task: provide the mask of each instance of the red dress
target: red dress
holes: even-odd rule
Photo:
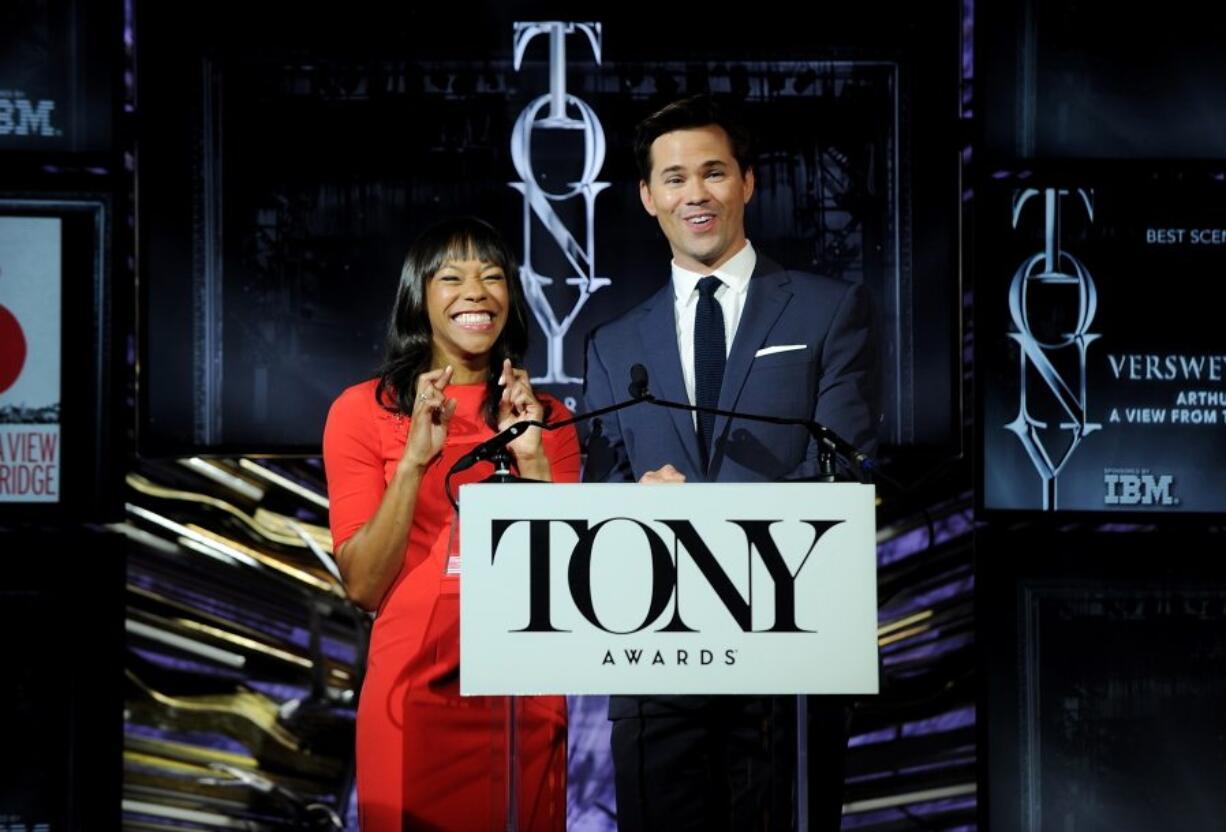
[[[493,434],[480,415],[484,384],[449,386],[444,393],[458,402],[441,455],[429,466],[420,485],[402,568],[379,606],[371,637],[368,665],[357,712],[356,746],[359,817],[363,832],[414,830],[495,830],[505,826],[505,697],[459,697],[459,579],[444,574],[453,513],[444,492],[443,477],[457,458]],[[330,503],[330,520],[335,550],[372,517],[403,453],[410,420],[387,412],[374,401],[374,379],[343,391],[329,411],[323,445]],[[564,830],[566,814],[566,706],[564,697],[519,698],[520,828],[524,830]],[[576,432],[571,428],[542,434],[554,482],[577,482],[580,458]],[[484,462],[453,478],[453,487],[486,478],[493,469]],[[555,420],[569,415],[557,399],[548,399]]]

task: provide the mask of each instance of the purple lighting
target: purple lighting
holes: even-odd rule
[[[966,647],[973,643],[973,634],[964,634],[939,641],[932,644],[898,653],[883,658],[883,664],[887,667],[902,663],[921,660],[927,661],[937,657]]]
[[[959,579],[953,580],[927,592],[912,597],[897,605],[888,605],[879,612],[879,622],[883,623],[902,618],[912,613],[933,607],[962,595],[968,595],[973,592],[974,584],[973,574]]]
[[[879,567],[884,567],[927,549],[929,532],[927,526],[920,526],[878,545],[877,550]],[[937,545],[961,536],[971,531],[974,526],[971,510],[965,509],[934,520],[935,538],[932,545]]]
[[[934,733],[945,732],[974,726],[976,719],[975,707],[971,705],[933,717],[905,723],[901,726],[901,735],[905,737],[918,736]]]

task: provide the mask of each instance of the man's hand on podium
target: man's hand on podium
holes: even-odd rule
[[[660,468],[647,472],[640,478],[639,482],[645,484],[657,484],[684,483],[686,480],[685,475],[678,471],[672,464],[666,464]]]

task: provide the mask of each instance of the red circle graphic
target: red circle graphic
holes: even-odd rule
[[[0,305],[0,393],[4,392],[14,384],[23,369],[27,354],[27,346],[25,337],[17,318],[5,307]]]

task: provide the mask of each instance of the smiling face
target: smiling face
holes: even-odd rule
[[[482,373],[488,369],[490,352],[506,324],[509,306],[509,293],[507,279],[502,267],[494,263],[473,259],[447,259],[427,281],[425,298],[432,339],[433,366],[437,368],[451,364],[456,371],[455,381],[462,381],[463,372]]]
[[[693,272],[709,272],[721,266],[745,246],[744,209],[754,191],[753,170],[742,172],[735,158],[728,134],[719,126],[711,125],[697,128],[676,130],[661,135],[651,144],[651,180],[640,183],[640,194],[645,210],[657,219],[678,265]]]

